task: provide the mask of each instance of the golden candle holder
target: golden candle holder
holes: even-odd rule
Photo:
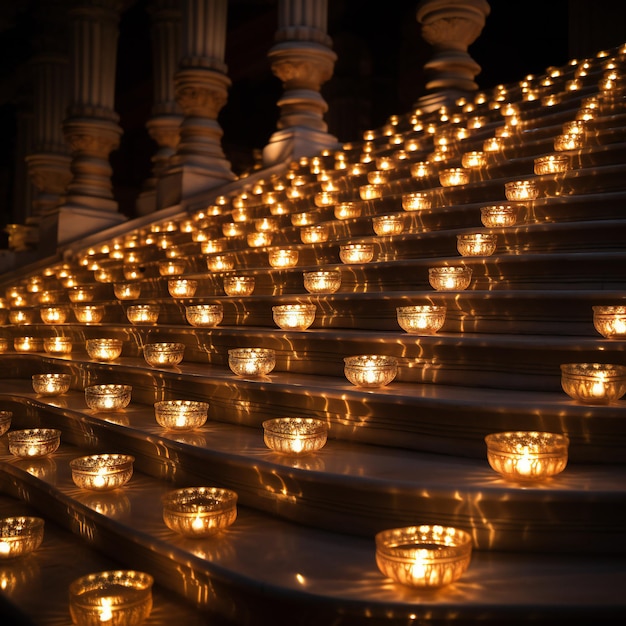
[[[232,270],[235,265],[235,256],[232,254],[214,254],[206,257],[206,261],[208,269],[215,272]]]
[[[0,436],[3,436],[9,429],[11,425],[13,415],[12,411],[4,410],[0,410]]]
[[[213,327],[218,325],[223,319],[223,307],[221,303],[214,304],[208,304],[190,305],[185,307],[186,318],[189,324],[198,327]]]
[[[295,417],[286,417],[267,420],[262,423],[264,431],[264,443],[271,450],[287,456],[304,456],[320,450],[327,443],[327,426],[325,422],[319,419]]]
[[[626,366],[620,365],[597,363],[569,363],[560,365],[562,390],[573,399],[583,404],[598,405],[605,405],[618,400],[626,393]]]
[[[158,342],[144,345],[143,349],[144,359],[150,366],[157,367],[172,367],[176,366],[182,362],[184,356],[185,344],[177,342]]]
[[[411,305],[398,307],[396,309],[398,325],[405,331],[410,334],[430,335],[434,334],[440,330],[444,324],[447,310],[446,305]]]
[[[610,305],[608,306],[592,306],[594,327],[599,334],[606,338],[613,339],[622,339],[626,338],[626,305]]]
[[[487,153],[493,152],[497,152],[503,149],[505,145],[504,138],[500,137],[490,137],[485,140],[482,147],[483,151]]]
[[[95,338],[86,340],[86,350],[90,358],[94,360],[107,361],[112,361],[118,358],[121,354],[123,345],[123,341],[121,339],[109,338]]]
[[[245,227],[244,223],[232,222],[222,224],[222,232],[225,237],[239,237],[245,235]]]
[[[237,516],[237,493],[232,490],[214,487],[190,487],[171,491],[164,496],[162,502],[163,507],[162,512],[164,522],[169,529],[186,537],[197,538],[211,536],[226,529],[233,524]]]
[[[463,153],[461,163],[464,168],[473,169],[477,169],[483,167],[487,165],[487,156],[484,152],[480,151],[472,151]]]
[[[507,200],[512,201],[524,201],[535,200],[539,194],[538,188],[535,182],[531,180],[516,180],[505,183],[505,195]]]
[[[569,156],[566,154],[548,154],[534,159],[534,173],[538,175],[561,173],[567,171],[571,168],[571,164]]]
[[[234,222],[246,222],[249,217],[249,212],[247,208],[242,206],[233,208],[231,212],[231,216]]]
[[[338,202],[338,198],[339,196],[338,192],[332,191],[322,191],[315,194],[314,198],[314,202],[315,206],[321,208],[334,205]]]
[[[254,248],[258,247],[262,247],[271,245],[273,238],[273,232],[263,231],[261,232],[253,232],[247,234],[247,242],[248,246]]]
[[[372,170],[367,173],[367,180],[369,184],[376,185],[383,185],[389,182],[389,175],[387,171],[376,170]]]
[[[467,569],[471,561],[472,539],[469,533],[461,529],[436,525],[422,525],[381,531],[375,535],[376,553],[376,562],[381,573],[400,584],[416,588],[437,589],[448,585],[459,579]]]
[[[254,227],[257,232],[279,232],[280,228],[279,224],[276,220],[266,217],[265,217],[254,220]]]
[[[394,380],[397,374],[398,366],[398,362],[395,357],[384,355],[357,355],[344,358],[344,373],[349,382],[358,387],[365,388],[379,388],[387,385]]]
[[[297,265],[299,255],[298,250],[286,248],[278,248],[268,251],[268,258],[270,266],[276,268],[289,268]]]
[[[125,280],[135,280],[143,278],[146,269],[143,265],[137,264],[125,264],[122,269],[122,272]]]
[[[295,227],[300,227],[313,225],[317,223],[320,218],[320,214],[316,211],[308,211],[306,212],[293,213],[290,217],[291,224]]]
[[[132,391],[132,386],[121,384],[97,384],[85,388],[85,400],[88,407],[93,410],[100,411],[117,411],[125,408],[130,404]]]
[[[38,337],[28,336],[23,336],[21,337],[15,337],[13,341],[14,347],[15,352],[43,352],[43,339]]]
[[[383,194],[383,185],[371,184],[359,186],[359,195],[362,200],[372,200],[381,198]]]
[[[9,450],[11,454],[20,458],[26,458],[43,457],[53,453],[57,450],[60,444],[61,431],[57,429],[45,428],[31,428],[33,429],[16,430],[7,432]]]
[[[104,283],[108,283],[113,282],[115,277],[113,271],[108,268],[102,267],[94,271],[94,278],[97,282]]]
[[[135,305],[129,306],[126,310],[126,314],[129,321],[133,324],[139,325],[142,324],[156,324],[160,313],[160,306],[157,304],[141,304],[139,305]]]
[[[433,167],[429,162],[425,161],[420,161],[412,164],[410,169],[410,173],[413,178],[420,179],[428,177],[433,174]]]
[[[171,297],[193,297],[196,292],[198,284],[198,280],[188,279],[170,279],[168,282],[168,292]]]
[[[104,305],[81,304],[83,305],[76,305],[72,308],[76,319],[80,323],[98,323],[102,321],[105,313],[105,309]]]
[[[171,259],[173,260],[160,261],[158,264],[159,275],[164,276],[175,276],[180,275],[184,273],[186,268],[186,259]]]
[[[117,299],[122,300],[128,300],[139,299],[141,292],[141,283],[137,282],[132,283],[114,283],[114,293]]]
[[[68,289],[68,297],[71,303],[82,303],[91,302],[94,297],[94,291],[93,287],[83,286],[78,286]]]
[[[110,491],[121,487],[128,483],[133,474],[134,457],[126,454],[105,454],[97,454],[76,458],[70,461],[70,467],[74,484],[79,488],[94,491]]]
[[[431,198],[429,192],[410,192],[412,193],[403,194],[401,200],[403,210],[410,212],[413,211],[429,209],[431,208]]]
[[[493,233],[479,233],[465,233],[457,235],[457,251],[463,256],[490,256],[495,252],[497,245],[497,236]]]
[[[405,224],[404,215],[383,215],[381,216],[374,216],[372,219],[372,226],[376,235],[381,236],[389,236],[398,235],[403,232]]]
[[[564,435],[545,432],[522,431],[493,433],[485,436],[485,442],[487,446],[487,459],[492,469],[507,479],[519,481],[541,481],[560,473],[565,469],[568,459],[569,439]]]
[[[161,427],[172,430],[186,431],[195,429],[204,425],[207,421],[209,404],[205,402],[186,400],[165,400],[154,403],[155,417],[156,421]]]
[[[468,184],[470,180],[470,173],[468,170],[461,168],[449,168],[439,171],[439,181],[442,187],[458,186]]]
[[[43,541],[45,522],[43,518],[27,516],[16,516],[10,517],[0,518],[0,559],[10,559],[24,556],[37,550]]]
[[[284,330],[305,330],[313,324],[317,308],[315,304],[287,304],[283,305],[277,305],[272,307],[273,319],[278,327]]]
[[[255,276],[228,275],[223,277],[223,287],[226,295],[233,296],[247,296],[253,293],[255,286]]]
[[[69,587],[69,604],[71,619],[76,626],[100,626],[105,623],[114,626],[139,626],[148,618],[152,610],[152,593],[153,577],[146,573],[130,570],[117,570],[92,573],[74,580]]]
[[[340,260],[345,264],[370,263],[374,257],[374,244],[358,243],[352,244],[344,244],[340,246]]]
[[[56,304],[59,300],[61,296],[62,292],[54,290],[44,290],[39,293],[37,297],[38,304]]]
[[[436,291],[464,290],[468,287],[471,281],[472,271],[471,267],[461,266],[441,266],[439,267],[433,267],[429,268],[429,283]]]
[[[35,311],[30,309],[11,309],[8,314],[9,322],[15,325],[28,325],[32,323],[34,319]]]
[[[362,206],[360,203],[348,201],[337,204],[334,208],[334,217],[339,220],[354,219],[360,217],[362,213]]]
[[[65,322],[68,315],[68,310],[66,307],[58,306],[51,307],[44,307],[40,309],[40,315],[41,319],[44,324],[61,324]]]
[[[270,373],[274,368],[276,364],[276,357],[274,349],[258,348],[240,348],[228,350],[228,361],[231,371],[237,375],[242,376],[264,376]]]
[[[226,243],[221,240],[216,240],[207,240],[202,242],[200,247],[203,254],[210,254],[223,252],[226,248]]]
[[[49,354],[58,355],[65,355],[71,353],[73,345],[71,337],[53,336],[55,337],[47,337],[43,339],[44,351]]]
[[[32,375],[32,384],[34,392],[41,396],[57,396],[67,392],[70,388],[71,380],[71,375],[62,373],[49,373],[45,374],[38,374]]]
[[[327,241],[329,237],[330,231],[328,224],[322,223],[324,224],[318,224],[302,227],[300,230],[300,235],[302,243],[308,244],[313,243],[322,243]]]
[[[312,294],[330,294],[338,291],[341,284],[341,271],[331,271],[317,270],[315,271],[307,271],[303,272],[303,281],[306,291]]]
[[[487,206],[481,207],[481,221],[484,226],[489,228],[504,227],[509,227],[515,225],[517,220],[517,209],[512,205],[491,205]]]

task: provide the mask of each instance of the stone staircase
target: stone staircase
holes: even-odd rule
[[[626,363],[623,340],[603,338],[594,328],[592,306],[626,304],[626,116],[623,84],[605,85],[610,62],[624,72],[626,49],[622,48],[534,77],[530,85],[512,84],[448,110],[399,116],[337,154],[323,153],[264,179],[262,171],[242,180],[235,194],[194,199],[175,218],[128,230],[124,237],[106,237],[63,262],[57,259],[3,278],[6,350],[0,356],[0,409],[13,412],[11,430],[41,426],[61,429],[61,447],[42,459],[19,459],[8,452],[7,435],[0,437],[0,516],[29,513],[46,519],[45,541],[35,554],[0,562],[0,613],[20,624],[54,625],[70,623],[67,588],[74,578],[93,571],[126,567],[148,572],[155,577],[155,605],[147,624],[303,625],[535,623],[617,624],[626,609],[626,404],[587,405],[574,402],[561,388],[560,363],[574,362]],[[468,530],[474,542],[470,567],[455,584],[433,591],[402,586],[385,577],[376,566],[374,535],[381,530],[418,524],[448,525]],[[566,433],[570,442],[566,471],[544,482],[522,483],[505,480],[488,466],[484,436],[509,429]],[[193,485],[222,486],[238,493],[237,521],[209,539],[185,539],[164,526],[160,498],[173,488]],[[262,421],[285,416],[318,417],[328,425],[328,442],[320,451],[305,457],[280,457],[264,445]],[[90,492],[74,486],[69,461],[94,452],[131,453],[135,458],[132,481],[114,492]],[[70,310],[68,274],[76,284],[93,287],[93,303],[105,306],[101,323],[41,323],[42,293],[49,293]],[[349,383],[344,374],[344,356],[380,353],[398,358],[398,376],[386,387],[365,390]],[[196,431],[168,431],[155,422],[154,403],[167,398],[208,401],[210,419]],[[252,296],[227,296],[222,288],[226,271],[209,271],[201,239],[218,240],[233,258],[236,272],[256,278]],[[444,327],[433,335],[406,334],[397,324],[396,307],[430,303],[447,305]],[[228,349],[258,346],[276,350],[276,367],[267,377],[236,377],[228,366]],[[84,388],[101,382],[132,385],[132,401],[126,409],[109,414],[87,408]],[[305,331],[279,329],[272,318],[272,305],[309,302],[317,306],[315,322]],[[184,277],[199,282],[193,298],[172,297],[160,268],[173,249],[186,261]],[[460,265],[473,269],[468,289],[437,292],[429,283],[429,267]],[[144,344],[167,341],[185,344],[184,360],[175,367],[150,367],[142,355]],[[457,250],[458,233],[495,232],[498,246],[492,256],[462,257]],[[71,337],[73,350],[65,355],[14,350],[16,337]],[[310,294],[303,288],[303,272],[318,268],[341,271],[341,287],[335,294]],[[58,397],[39,397],[32,391],[31,375],[52,372],[71,373],[71,390]],[[461,166],[463,154],[483,151],[488,164],[470,171],[468,184],[441,186],[438,171]],[[224,319],[214,328],[191,326],[186,319],[187,305],[221,302]],[[122,338],[122,356],[112,362],[92,361],[84,350],[87,338]],[[113,285],[124,282],[130,252],[137,254],[141,294],[137,300],[116,299]],[[384,157],[393,157],[394,167],[378,198],[362,200],[361,188]],[[518,217],[514,226],[487,228],[481,222],[482,206],[513,204]],[[330,228],[327,242],[304,245],[296,218],[304,212]],[[554,152],[564,126],[588,113],[580,147]],[[374,259],[368,263],[342,264],[339,247],[348,243],[373,243]],[[556,153],[569,155],[570,170],[549,174],[534,174],[535,158]],[[374,235],[371,217],[390,214],[406,218],[401,235]],[[529,201],[507,200],[505,184],[519,179],[535,182],[539,197]],[[127,307],[141,303],[159,304],[157,324],[129,324]],[[276,224],[271,247],[250,247],[247,236],[264,217]],[[296,267],[270,267],[267,251],[278,246],[298,250]],[[317,207],[313,200],[322,190],[319,169],[337,184],[338,196],[330,206]],[[431,208],[405,212],[402,195],[428,190]],[[336,219],[335,206],[350,201],[361,210],[358,218]],[[410,168],[428,160],[433,174],[417,179]],[[30,324],[10,322],[15,308],[32,315]],[[235,221],[243,231],[239,236],[224,237],[224,226]],[[18,307],[10,296],[13,287],[21,288],[25,299]],[[518,106],[519,124],[504,112],[507,104]],[[501,140],[498,151],[483,150],[494,137]],[[277,197],[287,209],[281,215],[271,202]]]

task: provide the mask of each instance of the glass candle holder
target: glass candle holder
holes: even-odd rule
[[[429,268],[429,283],[434,289],[439,291],[460,290],[466,289],[469,285],[471,280],[472,272],[471,268],[463,266],[443,266]]]
[[[153,577],[146,573],[130,570],[116,570],[88,574],[73,581],[69,587],[69,608],[72,621],[77,626],[100,626],[104,623],[113,626],[138,626],[148,618],[151,612],[153,603],[152,596]]]
[[[287,456],[304,456],[320,450],[327,443],[327,424],[321,420],[312,418],[290,417],[272,419],[264,421],[262,425],[264,430],[264,443],[271,450]]]
[[[509,227],[515,225],[517,220],[517,208],[511,205],[493,205],[481,207],[481,221],[484,226],[489,228],[502,227]]]
[[[410,334],[431,335],[439,331],[442,327],[445,321],[447,307],[443,305],[412,305],[396,307],[398,325],[406,332]]]
[[[237,518],[237,493],[228,489],[212,487],[191,487],[171,491],[164,496],[162,502],[163,507],[162,511],[164,523],[171,530],[187,537],[198,538],[213,535],[228,528]]]
[[[493,233],[465,233],[457,235],[457,251],[463,256],[490,256],[495,252],[497,244],[497,236]]]
[[[112,361],[118,358],[121,354],[123,345],[123,341],[119,339],[110,338],[95,338],[86,340],[86,351],[91,359],[103,361]]]
[[[273,232],[263,231],[261,232],[253,232],[247,234],[247,242],[248,246],[254,248],[258,247],[262,247],[271,245],[273,238]]]
[[[47,374],[38,374],[32,375],[32,383],[33,389],[39,396],[56,396],[65,393],[69,390],[71,382],[71,374],[55,373],[49,373]]]
[[[212,271],[225,271],[233,269],[235,265],[235,259],[234,255],[230,254],[216,254],[207,256],[206,261],[208,269]]]
[[[135,305],[129,306],[126,310],[128,320],[133,324],[154,324],[157,322],[160,310],[160,306],[157,304],[142,304],[140,305]]]
[[[359,195],[362,200],[371,200],[381,198],[383,193],[383,186],[375,184],[367,184],[359,187]]]
[[[425,161],[420,161],[412,164],[410,169],[410,173],[413,178],[419,179],[428,177],[433,174],[433,170],[432,166],[429,162]]]
[[[105,313],[105,309],[104,305],[80,304],[82,305],[75,305],[73,309],[76,320],[80,323],[98,323],[102,321]]]
[[[334,211],[334,217],[339,220],[353,219],[361,216],[362,211],[362,207],[359,203],[355,202],[343,202],[335,206]]]
[[[108,268],[101,267],[94,271],[94,278],[97,282],[104,283],[109,283],[114,281],[114,274],[112,270]]]
[[[3,436],[9,429],[11,425],[13,414],[11,411],[5,410],[0,410],[0,436]]]
[[[132,386],[120,384],[97,384],[85,388],[85,399],[89,408],[98,411],[116,411],[127,407],[131,400]]]
[[[139,298],[141,293],[141,284],[137,282],[133,283],[114,283],[114,293],[117,299],[122,300],[131,300]]]
[[[222,224],[222,232],[225,237],[239,237],[245,235],[245,227],[244,223],[232,222]]]
[[[367,388],[379,388],[387,385],[394,380],[397,374],[398,364],[396,357],[384,355],[358,355],[344,358],[344,373],[349,382],[358,387]]]
[[[278,327],[284,330],[305,330],[313,324],[317,308],[315,304],[287,304],[283,305],[277,305],[272,307],[273,319]]]
[[[279,232],[280,228],[279,224],[276,220],[266,217],[254,220],[254,227],[257,232]]]
[[[38,337],[26,336],[21,337],[15,337],[13,341],[14,347],[15,352],[43,352],[43,339]]]
[[[247,296],[253,293],[255,286],[255,276],[227,275],[229,276],[224,276],[223,283],[223,287],[226,295],[233,296]]]
[[[32,323],[34,318],[35,312],[34,310],[24,309],[11,309],[8,316],[10,324],[19,325],[27,325]]]
[[[561,365],[561,384],[565,393],[578,402],[593,405],[604,405],[620,399],[626,392],[626,366],[600,363],[569,363]]]
[[[626,306],[622,305],[612,305],[607,306],[593,306],[593,323],[596,331],[606,338],[613,339],[622,339],[626,338]]]
[[[160,261],[158,264],[159,275],[164,276],[174,276],[179,275],[184,273],[186,268],[186,259],[173,259],[172,260]]]
[[[293,213],[290,217],[291,224],[295,227],[299,227],[308,226],[315,224],[319,221],[320,217],[319,213],[315,211],[309,211],[305,212]]]
[[[154,403],[155,417],[156,421],[161,427],[172,430],[186,431],[195,429],[204,425],[207,421],[209,404],[205,402],[186,400],[165,400]]]
[[[93,287],[85,286],[77,286],[69,289],[67,293],[69,298],[70,302],[75,303],[84,303],[93,301],[94,295],[94,291]]]
[[[55,306],[53,307],[44,307],[40,309],[40,315],[41,319],[44,324],[60,324],[65,322],[68,314],[68,309],[64,307]]]
[[[458,580],[467,569],[471,560],[472,542],[471,535],[464,530],[437,525],[422,525],[381,531],[375,535],[376,553],[376,561],[380,571],[395,582],[415,588],[438,588],[446,586]]]
[[[413,192],[402,195],[402,208],[406,211],[414,211],[428,209],[431,207],[431,200],[430,195],[426,192]]]
[[[45,522],[43,518],[27,516],[15,516],[0,518],[0,559],[10,559],[27,555],[37,550],[43,541]]]
[[[45,428],[35,428],[29,429],[9,431],[7,434],[10,453],[18,457],[23,458],[44,457],[56,451],[60,444],[61,431],[57,429]]]
[[[271,349],[259,348],[239,348],[228,350],[228,361],[231,371],[237,375],[242,376],[263,376],[268,374],[274,369],[276,362],[275,351]]]
[[[448,168],[440,171],[439,174],[439,181],[442,187],[447,187],[464,185],[470,182],[470,172],[462,168]]]
[[[400,234],[403,232],[405,223],[403,215],[384,215],[382,216],[376,216],[372,218],[372,226],[376,235],[381,236],[391,236]]]
[[[171,297],[194,297],[198,284],[198,280],[186,279],[170,279],[168,282],[168,292]]]
[[[565,154],[552,154],[539,157],[534,159],[534,173],[538,175],[551,174],[564,172],[570,169],[571,165],[569,156]]]
[[[544,480],[563,471],[567,465],[569,440],[565,435],[544,432],[522,431],[515,432],[503,432],[490,434],[485,437],[485,442],[487,446],[487,459],[492,469],[500,474],[505,478],[518,481],[539,481]]]
[[[278,248],[268,251],[268,258],[270,266],[276,268],[286,268],[293,267],[297,265],[299,255],[297,250],[291,249]]]
[[[185,307],[186,317],[189,324],[198,327],[213,327],[219,324],[223,318],[223,307],[221,303],[211,304],[190,305]]]
[[[539,194],[539,191],[535,182],[531,180],[517,180],[505,183],[505,195],[507,200],[512,201],[524,201],[533,200],[537,198]]]
[[[484,152],[480,151],[472,151],[462,154],[462,165],[464,168],[475,169],[485,166],[487,163],[487,156]]]
[[[375,185],[381,185],[386,184],[389,180],[389,175],[387,171],[376,170],[372,170],[367,173],[367,179],[368,183]]]
[[[69,337],[55,336],[53,337],[47,337],[43,339],[44,351],[49,354],[58,355],[65,355],[71,353],[72,349],[72,339]]]
[[[134,457],[126,454],[105,454],[97,454],[76,458],[70,461],[70,467],[74,484],[80,488],[95,491],[108,491],[122,487],[132,478]]]
[[[303,274],[303,280],[306,291],[312,294],[332,294],[339,290],[341,283],[341,271],[328,271],[320,270],[318,271],[305,271]]]
[[[585,136],[577,133],[564,133],[554,137],[553,146],[555,151],[566,151],[577,150],[583,148],[585,143]]]
[[[122,271],[125,280],[135,280],[143,278],[146,268],[142,265],[134,263],[125,264]]]
[[[222,252],[226,249],[226,243],[221,240],[207,240],[202,242],[200,247],[203,254],[210,254]]]
[[[328,241],[330,230],[328,224],[323,223],[302,227],[300,230],[301,241],[306,244],[315,243],[322,243]]]
[[[357,244],[345,244],[340,246],[340,260],[345,264],[369,263],[373,260],[374,254],[374,244],[361,244],[355,243]]]
[[[314,202],[315,206],[321,208],[334,205],[338,202],[338,193],[333,191],[322,191],[315,194],[314,198]]]
[[[184,356],[185,344],[176,342],[159,342],[144,345],[143,349],[144,359],[150,366],[157,367],[173,367],[182,362]]]

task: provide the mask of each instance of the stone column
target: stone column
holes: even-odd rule
[[[154,0],[148,9],[151,19],[154,94],[154,101],[152,109],[152,117],[147,123],[149,135],[157,143],[157,152],[152,156],[153,176],[145,182],[144,189],[137,200],[137,212],[141,215],[156,211],[156,189],[158,179],[164,175],[179,143],[179,130],[183,117],[175,98],[174,85],[174,77],[181,55],[181,14],[179,0]]]
[[[72,97],[63,126],[63,131],[70,148],[72,160],[71,165],[72,179],[68,186],[65,200],[59,210],[58,219],[58,243],[65,243],[124,221],[125,217],[118,212],[118,205],[113,196],[109,157],[111,152],[118,147],[122,132],[114,106],[119,10],[119,0],[83,0],[78,7],[70,10],[71,33]]]
[[[280,118],[277,125],[278,130],[273,134],[263,152],[263,164],[268,166],[291,159],[317,154],[324,149],[338,148],[338,140],[329,134],[323,117],[328,107],[320,92],[322,84],[329,80],[333,73],[336,55],[331,48],[332,42],[327,33],[327,0],[279,0],[279,22],[274,45],[268,53],[273,73],[283,82],[284,93],[277,103],[280,109]]]
[[[490,7],[486,0],[421,0],[418,5],[416,14],[417,20],[422,26],[422,36],[434,49],[434,56],[424,66],[428,79],[426,86],[427,94],[419,100],[415,105],[425,110],[431,110],[450,103],[477,90],[478,86],[474,81],[474,77],[480,72],[480,67],[467,52],[469,45],[475,41],[483,29]]]
[[[191,196],[236,179],[225,157],[221,145],[222,130],[217,120],[219,113],[227,101],[228,89],[231,83],[227,75],[227,67],[224,61],[225,53],[227,10],[227,0],[182,0],[182,54],[174,80],[175,98],[183,114],[183,120],[180,126],[180,138],[175,155],[171,159],[167,174],[158,184],[158,208],[165,208]]]

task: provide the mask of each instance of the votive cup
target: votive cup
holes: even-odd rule
[[[27,325],[32,323],[35,315],[35,311],[27,309],[11,309],[8,315],[10,323],[16,325]]]
[[[207,240],[202,242],[200,247],[203,254],[212,254],[222,252],[226,249],[226,245],[225,241],[221,240],[216,240]]]
[[[127,407],[131,400],[132,386],[121,384],[97,384],[85,388],[85,399],[89,408],[98,411],[116,411]]]
[[[68,289],[68,297],[71,303],[82,303],[91,302],[94,297],[94,291],[93,287],[85,286],[78,286]]]
[[[104,305],[98,305],[84,304],[82,305],[75,305],[73,309],[76,320],[80,323],[98,323],[102,321],[105,313],[105,309]]]
[[[490,256],[495,252],[497,245],[497,236],[493,233],[463,233],[457,235],[457,251],[463,256]]]
[[[123,345],[123,341],[121,339],[109,338],[95,338],[86,340],[86,351],[91,359],[103,361],[112,361],[118,358],[121,354]]]
[[[195,295],[198,284],[198,280],[188,279],[170,279],[168,282],[168,292],[171,297],[192,297]]]
[[[286,268],[293,267],[297,265],[299,255],[297,249],[279,248],[268,251],[268,258],[270,266],[276,268]]]
[[[69,390],[71,382],[71,375],[62,373],[48,373],[46,374],[38,374],[32,375],[32,383],[33,389],[38,395],[51,397],[60,395],[67,392]]]
[[[303,281],[306,291],[312,294],[331,294],[337,292],[341,285],[341,272],[330,270],[315,270],[313,271],[307,271],[303,272]]]
[[[410,192],[402,195],[402,199],[401,201],[403,209],[408,212],[427,209],[430,209],[431,205],[431,198],[429,193],[425,192]]]
[[[232,254],[215,254],[207,256],[206,261],[208,269],[215,272],[231,270],[235,267],[235,256]]]
[[[58,355],[66,355],[71,353],[73,345],[71,337],[55,336],[53,337],[47,337],[43,339],[44,347],[44,351],[49,354]]]
[[[0,518],[0,560],[21,557],[31,553],[38,549],[43,541],[45,522],[43,518],[28,516],[15,516],[11,517]]]
[[[374,216],[372,219],[372,226],[376,235],[381,236],[389,236],[398,235],[403,232],[405,223],[403,215],[384,215],[382,216]]]
[[[374,244],[358,243],[346,244],[340,246],[340,260],[345,264],[349,264],[368,263],[372,261],[374,257]]]
[[[247,296],[253,293],[255,286],[255,276],[227,275],[223,279],[223,287],[226,295],[233,296]]]
[[[285,417],[266,420],[262,423],[264,431],[264,443],[270,449],[283,455],[296,457],[310,454],[319,450],[326,444],[328,428],[325,422],[319,419],[298,417]]]
[[[213,327],[218,325],[223,319],[223,307],[221,303],[217,303],[213,304],[206,304],[190,305],[185,307],[186,320],[193,326],[200,327]]]
[[[7,432],[10,453],[18,457],[23,458],[44,457],[56,451],[60,444],[61,431],[57,429],[45,428],[31,428],[33,429],[15,430]]]
[[[259,232],[253,232],[247,234],[247,242],[248,246],[254,248],[259,247],[263,247],[271,245],[273,238],[273,233],[268,231],[263,231]]]
[[[273,319],[277,326],[284,330],[305,330],[313,324],[317,308],[315,304],[287,304],[283,305],[277,305],[272,307]]]
[[[358,387],[365,388],[379,388],[387,385],[394,380],[397,374],[398,366],[398,362],[395,357],[384,355],[357,355],[344,358],[344,373],[349,382]]]
[[[517,209],[512,205],[491,205],[487,206],[481,207],[481,221],[484,226],[489,228],[504,227],[509,227],[515,225],[517,220]]]
[[[622,339],[626,338],[626,305],[610,305],[608,306],[592,306],[594,327],[599,334],[606,338],[613,339]]]
[[[362,210],[362,204],[355,202],[343,202],[335,206],[334,211],[334,217],[339,220],[353,219],[361,216]]]
[[[39,337],[25,336],[21,337],[14,337],[13,343],[14,345],[14,350],[17,352],[43,352],[43,339]]]
[[[434,289],[440,291],[463,290],[467,288],[471,282],[472,270],[470,267],[462,266],[442,266],[429,268],[429,283]]]
[[[137,325],[144,324],[156,324],[160,310],[160,306],[157,304],[141,304],[139,305],[131,305],[126,310],[127,317],[130,322]]]
[[[398,325],[406,332],[410,334],[429,335],[434,334],[441,329],[445,321],[447,309],[446,305],[411,305],[396,307]]]
[[[121,487],[128,483],[133,474],[134,457],[126,454],[108,453],[102,453],[76,458],[70,461],[70,467],[74,484],[79,488],[94,491],[110,491]]]
[[[507,200],[512,201],[527,201],[536,199],[540,193],[534,180],[516,180],[505,183],[505,195]]]
[[[157,423],[164,428],[172,430],[185,431],[196,429],[204,425],[207,421],[209,404],[205,402],[186,400],[165,400],[154,403],[155,417]]]
[[[53,307],[44,307],[40,309],[40,315],[41,319],[44,324],[60,324],[64,323],[67,317],[68,313],[68,308],[59,306],[55,306]]]
[[[230,369],[237,375],[242,376],[264,376],[270,373],[274,369],[276,362],[275,350],[257,347],[251,348],[240,348],[228,350],[228,361]]]
[[[186,259],[176,259],[161,261],[158,264],[159,274],[162,276],[176,276],[180,275],[184,273],[186,268]]]
[[[132,283],[115,283],[113,287],[116,298],[120,300],[131,300],[139,298],[141,293],[141,283],[137,282]]]
[[[239,237],[245,235],[245,227],[243,223],[233,222],[229,222],[222,225],[222,232],[225,237]]]
[[[552,174],[564,172],[570,169],[571,165],[569,156],[566,154],[552,154],[543,156],[534,159],[534,173],[538,175]]]
[[[470,171],[463,168],[449,168],[439,171],[439,181],[442,187],[447,187],[458,186],[468,184],[470,180]]]
[[[579,403],[594,405],[605,405],[618,400],[626,393],[626,366],[621,365],[598,363],[567,363],[561,365],[561,383],[564,392]]]
[[[300,235],[302,243],[308,244],[313,243],[322,243],[327,241],[329,237],[329,228],[328,224],[323,223],[321,224],[316,224],[302,227],[300,230]]]

